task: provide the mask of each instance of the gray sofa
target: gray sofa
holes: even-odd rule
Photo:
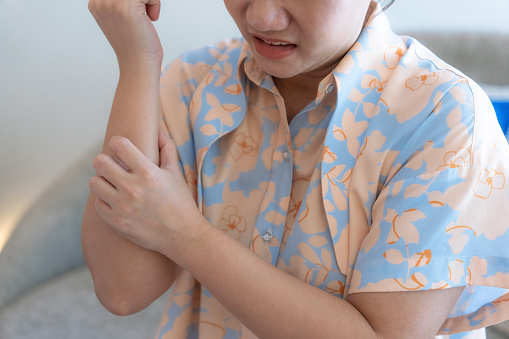
[[[44,339],[65,338],[153,338],[168,297],[164,295],[144,311],[128,317],[117,317],[105,311],[96,299],[90,274],[84,263],[80,239],[80,225],[84,207],[88,194],[88,180],[94,173],[91,162],[100,149],[99,145],[84,156],[81,161],[60,176],[60,180],[35,203],[19,223],[5,247],[0,253],[0,339],[21,338],[25,339],[38,338]],[[509,36],[462,34],[439,36],[435,34],[415,34],[416,37],[440,56],[482,84],[487,84],[506,91],[509,99],[509,68],[505,65],[509,59]],[[489,328],[489,339],[509,338],[509,324]]]
[[[58,182],[37,201],[19,223],[0,255],[0,339],[20,338],[24,339],[39,338],[48,339],[73,338],[153,338],[162,315],[168,296],[164,295],[144,311],[128,317],[119,317],[111,314],[102,307],[95,297],[91,276],[85,264],[81,248],[80,233],[80,226],[84,208],[89,191],[88,180],[94,173],[91,163],[94,156],[100,152],[99,145],[83,156],[82,160],[62,175]]]

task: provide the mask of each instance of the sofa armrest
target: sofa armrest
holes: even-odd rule
[[[417,39],[439,57],[479,83],[496,85],[501,86],[507,86],[508,82],[509,70],[507,66],[507,56],[509,53],[509,34],[501,32],[497,33],[473,32],[445,32],[415,31],[403,33]]]
[[[96,147],[81,158],[79,162],[60,176],[59,180],[34,203],[20,221],[0,254],[0,309],[25,291],[45,281],[80,265],[85,264],[81,247],[81,225],[84,208],[89,194],[88,181],[95,173],[91,164],[94,156],[100,152],[100,148]]]

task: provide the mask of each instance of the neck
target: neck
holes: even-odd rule
[[[278,78],[274,77],[274,82],[284,100],[288,119],[288,122],[313,100],[315,99],[318,87],[320,83],[339,63],[342,60],[343,56],[320,69],[307,73],[302,74],[289,78]],[[373,12],[376,9],[377,3],[372,1],[369,6],[366,13],[365,20],[359,34],[367,23]]]
[[[278,78],[274,78],[275,84],[284,101],[288,123],[313,100],[315,99],[319,83],[324,78],[310,78],[302,79],[298,76],[291,78],[284,79]]]

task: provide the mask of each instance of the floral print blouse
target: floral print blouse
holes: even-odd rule
[[[187,53],[163,69],[161,80],[162,125],[178,145],[182,171],[202,213],[212,223],[270,263],[299,279],[341,298],[351,293],[426,290],[465,286],[464,292],[437,335],[466,336],[453,334],[482,328],[509,318],[509,242],[509,186],[505,183],[509,170],[509,148],[488,98],[476,83],[438,58],[414,39],[392,33],[385,15],[373,15],[349,52],[319,86],[316,99],[288,123],[284,103],[271,77],[257,66],[248,46],[242,39],[234,39]],[[177,279],[157,334],[157,338],[255,338],[252,334],[185,270]]]

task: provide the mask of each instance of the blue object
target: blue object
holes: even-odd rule
[[[504,100],[506,101],[500,100],[492,100],[492,103],[494,107],[499,123],[501,126],[504,133],[507,134],[509,127],[509,99]]]

